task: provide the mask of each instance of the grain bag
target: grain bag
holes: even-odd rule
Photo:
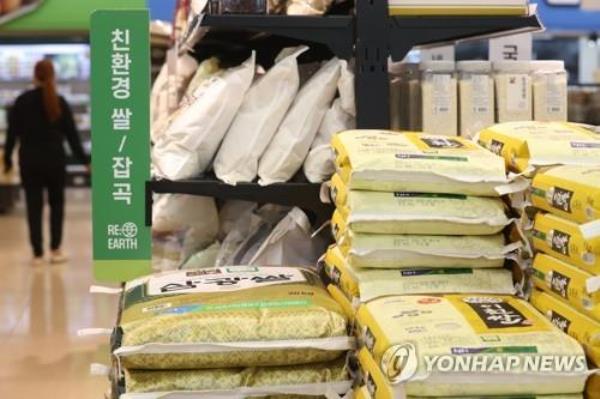
[[[282,58],[263,76],[256,81],[247,92],[243,102],[232,123],[215,158],[214,167],[216,176],[226,183],[234,185],[239,182],[251,182],[256,178],[258,171],[258,161],[267,147],[293,101],[296,96],[299,86],[299,78],[297,57],[309,49],[305,45],[294,49],[285,49]]]
[[[252,52],[252,56],[241,65],[226,71],[221,74],[213,75],[210,79],[203,81],[193,95],[194,99],[192,103],[180,111],[170,124],[163,138],[157,141],[152,153],[152,161],[158,176],[172,180],[179,180],[196,177],[207,170],[226,132],[241,104],[245,94],[252,82],[255,71],[255,54]]]
[[[336,99],[323,118],[316,137],[311,146],[310,151],[304,163],[303,169],[305,175],[310,182],[315,183],[319,183],[329,179],[335,171],[335,155],[330,145],[331,139],[336,133],[350,129],[355,127],[355,117],[347,113],[342,107],[341,99]]]
[[[511,222],[505,213],[505,205],[500,199],[485,197],[473,197],[456,194],[401,193],[348,190],[334,177],[332,181],[332,194],[337,208],[332,219],[332,224],[337,237],[341,237],[348,228],[357,233],[430,235],[492,235],[498,233]]]
[[[352,340],[346,336],[347,320],[338,304],[329,296],[316,274],[306,269],[287,267],[253,267],[235,266],[229,267],[172,272],[144,277],[128,283],[125,288],[122,314],[119,325],[122,335],[119,346],[114,352],[123,367],[133,369],[192,369],[288,365],[334,360],[352,346]]]
[[[533,280],[536,287],[548,293],[559,297],[566,301],[576,309],[590,317],[600,322],[600,276],[594,276],[583,270],[573,266],[547,255],[541,253],[537,255],[533,264]]]
[[[527,172],[538,167],[556,165],[600,165],[600,139],[587,130],[574,124],[559,122],[531,122],[511,122],[494,125],[480,132],[478,136],[479,143],[493,152],[503,157],[508,168],[516,172]]]
[[[505,296],[465,294],[461,295],[429,296],[392,296],[373,300],[361,306],[356,317],[363,345],[358,358],[376,387],[376,397],[396,397],[404,392],[409,396],[458,396],[576,394],[583,392],[588,370],[583,350],[577,342],[557,329],[528,303],[515,297]],[[568,365],[544,368],[537,367],[545,356],[549,356],[552,363],[563,356],[570,360]]]
[[[533,290],[531,298],[532,304],[552,322],[555,326],[575,339],[582,344],[588,356],[594,364],[600,364],[600,322],[592,319],[577,311],[561,300],[551,295],[538,290]]]
[[[135,393],[150,393],[156,395],[147,397],[159,398],[168,393],[177,393],[207,397],[214,395],[229,393],[233,397],[253,396],[290,395],[324,396],[329,389],[339,394],[343,394],[350,389],[351,383],[345,363],[345,357],[331,362],[305,365],[253,368],[239,368],[223,369],[162,371],[144,370],[128,370],[125,374],[126,395],[122,395],[120,399],[135,398]]]
[[[579,223],[584,223],[595,220],[600,219],[600,167],[574,166],[560,166],[537,174],[533,179],[531,193],[531,199],[534,206],[563,218]]]
[[[259,183],[263,185],[289,181],[301,167],[308,153],[323,118],[335,95],[337,82],[340,74],[340,59],[334,58],[322,66],[300,89],[297,96],[274,136],[262,156],[259,162],[258,174],[260,178]]]
[[[600,230],[588,236],[583,229],[586,225],[579,225],[551,214],[538,213],[535,218],[534,227],[532,234],[532,240],[534,248],[573,265],[581,268],[594,275],[600,275]]]
[[[354,304],[364,303],[376,298],[393,295],[435,294],[458,293],[501,294],[512,295],[516,293],[511,272],[505,269],[484,269],[460,268],[447,269],[441,268],[405,268],[400,270],[366,269],[350,266],[336,245],[329,248],[325,257],[326,268],[333,283],[337,285]]]
[[[510,192],[513,188],[509,185],[502,159],[471,142],[461,138],[376,130],[352,130],[337,134],[331,142],[336,154],[336,161],[338,173],[346,185],[351,189],[382,191],[445,193],[491,196],[498,196]]]
[[[371,268],[433,267],[438,268],[459,268],[464,267],[483,268],[502,267],[506,257],[511,255],[521,247],[522,243],[505,244],[505,239],[502,234],[483,236],[466,236],[396,235],[357,233],[351,229],[347,229],[344,235],[340,240],[339,245],[349,264],[354,267]]]

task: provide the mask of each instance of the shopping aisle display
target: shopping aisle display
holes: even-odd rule
[[[366,94],[380,93],[387,83],[388,54],[395,60],[414,45],[520,28],[537,28],[524,0],[502,5],[454,2],[450,10],[421,1],[428,14],[451,13],[458,17],[423,17],[419,23],[428,28],[421,37],[409,15],[411,11],[393,2],[356,3],[356,15],[305,16],[247,15],[248,8],[225,1],[210,2],[211,14],[190,18],[193,30],[207,35],[193,48],[200,64],[194,74],[184,70],[176,83],[189,82],[166,98],[178,108],[157,123],[153,153],[155,179],[146,186],[156,205],[146,216],[152,221],[157,253],[163,248],[161,269],[182,268],[136,279],[125,284],[117,327],[113,334],[113,394],[124,399],[170,397],[350,397],[354,387],[358,397],[377,399],[516,396],[580,398],[590,373],[583,349],[595,360],[598,348],[595,327],[586,325],[597,309],[588,309],[596,282],[591,271],[560,269],[573,276],[573,313],[569,338],[528,303],[532,253],[517,223],[522,215],[508,205],[508,196],[522,199],[530,181],[512,172],[529,172],[529,166],[552,165],[555,159],[537,148],[540,126],[570,139],[573,164],[592,163],[600,139],[584,127],[556,122],[492,125],[499,106],[512,113],[526,107],[533,117],[562,122],[562,72],[557,64],[527,65],[524,82],[511,76],[515,63],[505,69],[505,99],[500,101],[498,69],[488,62],[462,64],[434,62],[401,69],[396,82],[405,92],[395,93],[401,106],[416,97],[421,108],[400,110],[397,120],[424,128],[424,134],[365,129],[389,126],[387,101]],[[340,4],[290,1],[251,8],[254,13],[319,14]],[[565,313],[552,299],[552,289],[533,294],[533,305]],[[546,356],[570,359],[567,369],[541,370],[533,366]],[[464,362],[493,362],[508,366],[505,372],[460,368]],[[385,38],[364,31],[366,20],[390,27]],[[211,49],[228,41],[234,31],[238,47],[229,54]],[[295,39],[265,51],[270,33]],[[331,205],[317,205],[320,182],[322,200],[330,188]],[[459,371],[434,363],[441,358],[459,366]],[[316,229],[330,215],[332,232]],[[315,59],[313,73],[305,74],[304,61]],[[595,254],[594,240],[588,244],[586,262]],[[405,29],[413,29],[413,34],[394,41]],[[313,270],[322,255],[323,270]],[[500,136],[508,130],[515,143]],[[515,81],[526,88],[515,94]],[[473,30],[458,25],[473,21]],[[493,14],[505,17],[462,17]]]

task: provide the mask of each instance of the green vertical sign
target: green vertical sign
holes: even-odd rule
[[[92,182],[94,274],[97,280],[119,282],[128,280],[151,272],[151,231],[145,224],[145,183],[150,177],[149,109],[150,81],[149,15],[147,10],[101,10],[93,13],[91,19],[91,50],[92,72],[91,86],[92,100]]]

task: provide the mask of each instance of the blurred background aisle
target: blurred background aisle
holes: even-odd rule
[[[68,192],[64,247],[70,258],[68,263],[59,266],[47,264],[34,268],[30,264],[30,252],[22,202],[12,213],[2,216],[0,235],[0,349],[2,360],[0,364],[0,398],[22,398],[55,397],[65,399],[101,398],[108,385],[103,377],[91,377],[89,371],[91,362],[108,363],[107,338],[77,338],[77,330],[91,326],[109,327],[114,323],[116,300],[110,297],[89,295],[88,290],[92,282],[91,251],[91,208],[89,191],[84,189],[73,189]]]

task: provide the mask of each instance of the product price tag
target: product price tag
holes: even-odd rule
[[[147,10],[101,10],[94,13],[91,18],[92,98],[92,139],[93,145],[92,164],[94,274],[97,280],[118,282],[125,281],[151,272],[151,240],[150,229],[145,224],[145,185],[150,176],[149,108],[150,82],[149,16]]]

